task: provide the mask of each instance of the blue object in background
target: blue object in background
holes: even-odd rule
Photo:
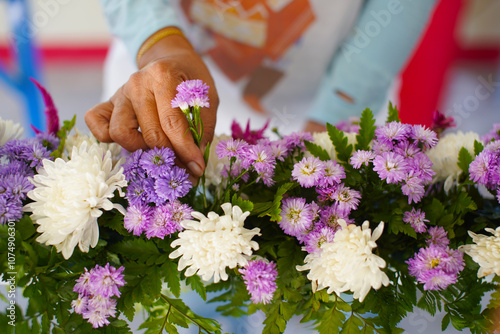
[[[40,60],[39,53],[35,47],[33,39],[35,33],[32,23],[29,18],[29,5],[27,0],[5,0],[7,3],[7,9],[10,32],[11,47],[13,48],[14,62],[14,68],[10,68],[5,64],[0,61],[0,80],[19,94],[24,104],[25,115],[26,123],[24,127],[29,130],[29,135],[35,135],[30,126],[30,124],[41,130],[45,130],[46,127],[43,115],[43,106],[41,96],[35,85],[30,80],[31,77],[40,81]]]

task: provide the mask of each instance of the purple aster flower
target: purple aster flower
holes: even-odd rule
[[[432,245],[432,244],[438,247],[444,247],[448,246],[450,241],[449,240],[447,236],[447,233],[443,227],[441,227],[433,226],[428,229],[429,237],[426,241],[428,245]]]
[[[276,269],[276,264],[273,262],[268,262],[261,260],[252,260],[243,268],[238,271],[243,275],[243,279],[250,294],[251,301],[256,304],[260,303],[267,304],[271,302],[275,291],[277,290],[276,279],[278,273]]]
[[[433,245],[431,245],[425,248],[421,248],[414,258],[409,259],[407,262],[409,266],[409,270],[410,274],[418,279],[422,273],[428,270],[436,268],[440,269],[444,269],[444,264],[448,259],[449,255],[446,248],[440,247]]]
[[[404,179],[407,172],[407,163],[403,157],[393,152],[385,152],[380,155],[376,156],[373,162],[373,170],[377,172],[380,178],[388,183],[396,183]]]
[[[88,322],[92,324],[93,328],[97,328],[109,325],[110,323],[108,319],[107,321],[107,314],[103,312],[97,310],[93,310],[91,311],[89,310],[85,312],[82,315],[83,318],[88,320]]]
[[[173,167],[174,163],[175,155],[172,150],[166,147],[164,148],[155,148],[142,152],[139,163],[142,168],[151,176],[160,176],[166,174]]]
[[[275,184],[275,180],[273,179],[274,175],[274,169],[270,169],[269,167],[269,169],[261,171],[262,172],[257,172],[258,174],[256,181],[257,182],[261,182],[265,184],[266,186],[270,187],[274,185]]]
[[[78,298],[77,299],[72,301],[71,304],[72,307],[75,312],[76,313],[82,315],[87,310],[88,304],[88,297],[80,294]]]
[[[417,280],[420,283],[424,284],[424,290],[440,290],[445,289],[451,284],[456,283],[457,279],[457,274],[444,271],[444,270],[436,268],[425,271],[421,274]]]
[[[410,173],[406,178],[401,188],[403,194],[408,196],[408,204],[411,204],[412,202],[417,203],[421,200],[425,192],[425,188],[420,178]]]
[[[292,152],[297,148],[301,151],[305,149],[305,145],[304,141],[312,141],[314,140],[312,136],[309,132],[295,132],[291,134],[283,137],[283,140],[287,148],[287,152]]]
[[[163,239],[166,236],[182,230],[182,227],[178,221],[174,221],[174,215],[172,211],[172,205],[166,205],[157,206],[154,210],[151,224],[148,225],[146,231],[146,236],[149,240],[151,237],[155,237]]]
[[[270,146],[273,153],[273,156],[275,156],[276,160],[284,161],[287,156],[288,156],[288,152],[287,147],[283,140],[277,140],[272,142],[271,142]]]
[[[38,134],[37,133],[36,138],[42,146],[46,148],[47,150],[51,152],[58,148],[60,141],[60,139],[54,134],[42,132]]]
[[[34,175],[34,171],[27,166],[24,162],[20,161],[11,161],[6,164],[2,165],[0,163],[0,176],[5,175],[19,174],[27,177],[32,176]]]
[[[340,227],[338,220],[343,218],[346,222],[349,220],[348,216],[344,212],[339,209],[337,205],[333,205],[329,206],[325,206],[320,209],[320,215],[319,226],[325,226],[329,228],[334,231],[337,231]]]
[[[350,163],[355,169],[359,169],[363,163],[366,167],[372,161],[375,156],[374,152],[370,151],[359,150],[355,151],[350,159]]]
[[[464,253],[460,251],[447,248],[448,255],[449,255],[448,259],[444,264],[445,271],[451,273],[457,273],[461,272],[464,268],[465,267],[465,263],[463,257]]]
[[[109,297],[105,297],[101,295],[95,295],[88,298],[87,308],[87,312],[94,312],[98,311],[101,314],[107,317],[112,316],[113,318],[116,314],[116,300]]]
[[[322,225],[318,225],[310,232],[306,236],[304,241],[305,245],[305,248],[308,253],[319,253],[321,250],[321,245],[324,243],[329,243],[333,241],[335,234],[335,230],[327,226]]]
[[[334,199],[334,195],[339,185],[332,185],[334,186],[321,187],[317,187],[315,188],[316,192],[318,195],[318,200],[322,202],[325,202],[330,200],[333,201]]]
[[[360,126],[359,124],[360,120],[359,117],[350,117],[349,116],[348,121],[343,120],[338,122],[334,125],[337,129],[344,132],[345,133],[350,132],[354,132],[359,133]]]
[[[99,295],[105,298],[109,298],[115,296],[119,298],[121,294],[118,288],[124,286],[125,282],[123,272],[124,268],[123,266],[117,269],[107,263],[104,268],[98,265],[97,264],[93,271],[90,272],[90,283],[92,290],[92,295],[94,296]]]
[[[432,162],[428,156],[422,152],[418,152],[414,157],[406,160],[408,163],[408,174],[412,173],[420,179],[422,184],[427,184],[431,183],[433,178],[436,173],[432,168]]]
[[[500,140],[500,123],[494,123],[493,126],[492,130],[485,135],[481,137],[481,141],[482,141],[485,143],[496,140]]]
[[[20,198],[11,198],[5,194],[0,194],[0,224],[4,224],[10,221],[17,221],[22,218],[23,211],[23,207],[22,202]]]
[[[437,143],[438,142],[437,135],[435,132],[426,127],[422,125],[413,125],[411,128],[411,132],[410,137],[424,145],[424,148],[428,149],[434,147]]]
[[[389,123],[388,123],[383,126],[379,127],[375,130],[375,134],[378,140],[390,144],[394,144],[394,140],[396,142],[402,141],[407,139],[411,131],[411,125],[405,124],[398,122],[394,121]]]
[[[232,139],[240,139],[252,145],[256,144],[259,140],[264,138],[263,134],[269,125],[270,121],[267,121],[265,125],[261,129],[257,130],[250,130],[250,120],[248,120],[245,131],[243,131],[240,125],[234,119],[231,126],[232,134]]]
[[[165,209],[171,212],[172,216],[171,215],[171,219],[173,222],[178,224],[178,230],[181,231],[183,227],[179,224],[184,220],[192,219],[191,212],[192,214],[193,210],[188,204],[182,204],[180,201],[176,200],[175,201],[167,202],[165,205]]]
[[[147,228],[151,224],[152,216],[152,210],[149,206],[139,203],[135,205],[130,205],[127,209],[124,219],[124,226],[128,232],[133,233],[133,235],[140,236]]]
[[[404,223],[409,223],[414,229],[417,233],[421,233],[425,232],[427,228],[425,222],[427,222],[430,220],[425,219],[425,212],[421,212],[421,210],[419,209],[415,210],[415,208],[411,208],[413,210],[404,212],[403,219]]]
[[[155,183],[155,191],[159,197],[165,200],[173,201],[176,199],[184,196],[188,193],[192,186],[190,181],[188,179],[188,173],[183,169],[177,166],[173,166],[168,173],[164,174],[163,177],[157,179]]]
[[[203,107],[209,107],[208,96],[209,86],[205,84],[202,80],[187,80],[178,85],[177,88],[178,93],[172,101],[171,104],[173,108],[179,107],[182,111],[186,110],[190,107],[200,108]]]
[[[469,166],[470,180],[483,185],[487,185],[490,178],[490,171],[492,170],[492,166],[496,163],[494,155],[491,151],[483,150],[470,164]]]
[[[79,278],[76,280],[76,284],[74,286],[73,291],[78,293],[82,296],[86,296],[91,295],[92,291],[92,289],[90,283],[90,279],[92,268],[89,272],[85,267],[85,272],[81,274]]]
[[[36,142],[28,146],[21,156],[21,160],[22,159],[28,162],[29,167],[33,168],[38,169],[42,164],[43,159],[53,159],[50,156],[50,152],[43,146],[40,143]]]
[[[250,146],[244,141],[240,139],[231,139],[225,140],[221,140],[217,145],[215,151],[219,159],[226,157],[232,158],[233,157],[240,158],[241,160],[243,154]]]
[[[157,197],[156,193],[154,190],[154,178],[143,178],[141,179],[137,179],[133,180],[128,184],[127,189],[126,197],[130,205],[146,204],[150,202],[150,196],[154,196]]]
[[[296,163],[292,171],[292,175],[293,179],[297,181],[301,186],[307,188],[319,185],[321,179],[324,175],[325,164],[317,157],[306,157],[308,158],[303,158],[300,162]]]
[[[323,173],[323,177],[317,182],[318,186],[325,187],[336,185],[340,183],[346,176],[344,168],[335,161],[331,160],[326,160],[328,161],[323,162],[324,169]]]
[[[134,152],[127,157],[125,163],[121,166],[125,169],[123,172],[125,176],[127,181],[133,181],[139,178],[144,178],[145,174],[146,174],[146,170],[141,167],[141,157],[143,153],[142,148]]]
[[[351,211],[356,209],[359,203],[359,199],[361,198],[361,192],[357,191],[345,186],[344,184],[340,184],[336,189],[334,193],[333,192],[333,197],[337,211],[346,215],[348,215]]]
[[[286,234],[297,237],[305,232],[311,228],[313,224],[313,213],[309,204],[307,204],[305,198],[295,198],[291,197],[289,198],[283,199],[282,203],[281,220],[278,224],[279,224]]]
[[[394,152],[399,155],[403,156],[405,158],[413,158],[418,154],[422,151],[421,150],[415,142],[403,141],[397,144],[394,148]]]
[[[255,145],[251,145],[248,149],[244,154],[242,165],[243,169],[247,169],[251,167],[259,174],[266,172],[273,171],[276,163],[275,158],[270,146],[262,144],[257,144]]]
[[[16,198],[20,200],[24,200],[27,194],[30,190],[34,189],[34,185],[31,182],[26,176],[18,174],[10,174],[0,178],[0,189],[4,190],[1,192],[12,199]]]

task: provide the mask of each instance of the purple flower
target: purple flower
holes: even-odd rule
[[[324,243],[329,243],[333,241],[335,234],[335,230],[327,226],[321,224],[317,226],[310,232],[304,237],[305,248],[308,253],[319,253],[321,250],[321,245]]]
[[[121,294],[118,288],[124,286],[125,284],[123,272],[124,268],[123,266],[117,269],[107,263],[104,268],[98,265],[90,272],[90,284],[92,288],[93,296],[99,295],[105,298],[109,298],[115,296],[119,298]]]
[[[380,178],[388,183],[396,183],[404,179],[407,171],[407,163],[403,157],[393,152],[385,152],[376,157],[373,161],[373,170],[377,172]]]
[[[221,140],[217,145],[215,151],[219,159],[226,157],[233,158],[231,157],[241,158],[243,153],[249,148],[249,145],[244,141],[240,139],[231,139],[225,140]]]
[[[292,175],[293,179],[297,181],[301,186],[307,188],[319,185],[319,181],[324,175],[325,164],[317,157],[306,157],[308,158],[303,158],[300,162],[296,163],[292,171]]]
[[[21,155],[20,158],[28,163],[29,167],[33,168],[38,169],[42,164],[43,159],[52,159],[50,156],[50,152],[43,146],[40,143],[36,142],[31,145],[28,145]]]
[[[145,178],[139,179],[140,178],[133,180],[128,184],[127,189],[126,197],[130,205],[146,204],[150,202],[149,198],[151,194],[157,197],[154,188],[154,179],[150,178]]]
[[[141,158],[143,153],[142,149],[137,150],[127,157],[125,163],[121,166],[125,169],[123,172],[125,176],[127,181],[133,181],[139,178],[144,178],[145,174],[146,174],[146,170],[141,167]]]
[[[73,309],[74,309],[75,313],[83,315],[83,313],[87,310],[88,304],[88,297],[83,295],[79,295],[79,297],[75,300],[73,300],[71,304]]]
[[[259,174],[273,172],[276,163],[275,158],[270,146],[262,144],[257,144],[249,147],[247,151],[244,154],[242,165],[243,169],[247,169],[251,167]]]
[[[183,169],[174,165],[163,177],[157,179],[154,187],[157,194],[161,199],[172,201],[178,198],[186,195],[192,187],[191,183],[188,179],[188,173]]]
[[[202,80],[187,80],[178,85],[176,89],[178,92],[174,99],[172,100],[171,105],[174,108],[179,107],[182,111],[188,110],[189,107],[200,108],[205,107],[209,107],[208,96],[209,86],[205,84]]]
[[[389,123],[388,123],[381,127],[379,127],[375,130],[375,134],[378,140],[385,143],[390,144],[394,144],[394,140],[396,142],[402,141],[407,139],[411,131],[411,125],[405,124],[398,122],[394,121]]]
[[[85,267],[85,272],[81,274],[79,278],[76,280],[76,284],[74,286],[73,291],[78,293],[82,296],[86,296],[91,295],[93,291],[91,288],[90,282],[90,278],[91,272],[89,272]],[[93,270],[92,268],[91,271]]]
[[[240,139],[252,145],[256,144],[259,140],[264,138],[263,134],[266,129],[269,125],[270,121],[267,121],[265,125],[261,129],[257,130],[250,130],[250,120],[248,120],[245,131],[244,132],[240,126],[234,119],[231,126],[232,134],[232,139]]]
[[[124,226],[128,232],[132,232],[133,235],[140,236],[146,229],[151,223],[152,217],[152,210],[149,206],[139,203],[135,205],[130,205],[127,209],[124,219]]]
[[[172,211],[172,205],[166,204],[165,205],[157,206],[154,210],[151,224],[148,225],[146,231],[146,236],[149,240],[151,237],[155,237],[163,239],[166,236],[182,230],[182,227],[179,222],[174,220],[174,215]]]
[[[173,222],[178,224],[178,231],[182,230],[182,226],[179,224],[184,220],[192,219],[191,212],[192,214],[193,210],[189,205],[185,204],[183,204],[177,200],[169,202],[168,201],[165,205],[165,209],[171,212],[172,216],[171,215],[171,219]]]
[[[500,123],[494,123],[493,126],[492,130],[485,135],[481,137],[481,140],[485,143],[496,140],[500,140]]]
[[[304,141],[312,141],[314,140],[312,136],[309,132],[295,132],[291,134],[283,137],[284,142],[288,152],[292,152],[297,148],[301,151],[305,149],[305,145]]]
[[[417,203],[421,200],[425,192],[425,188],[422,183],[422,180],[413,174],[409,174],[406,178],[401,188],[403,194],[408,196],[408,204],[411,204],[412,202]]]
[[[139,163],[142,168],[151,176],[160,176],[166,174],[173,167],[174,163],[175,155],[172,150],[166,147],[164,148],[158,148],[154,148],[149,150],[142,153]]]
[[[340,184],[336,189],[333,195],[333,199],[335,203],[336,209],[339,212],[348,215],[351,210],[355,210],[359,204],[359,200],[361,197],[361,192],[357,191],[345,186],[344,184]]]
[[[428,184],[432,182],[433,177],[436,173],[432,168],[432,162],[428,156],[422,152],[417,152],[413,157],[406,160],[408,163],[408,174],[412,173],[420,179],[422,184]]]
[[[34,186],[27,177],[21,174],[10,174],[0,178],[0,188],[4,191],[0,191],[12,200],[16,199],[23,200],[25,199],[27,194],[30,190],[34,189]]]
[[[282,217],[281,221],[278,223],[285,233],[289,235],[297,237],[299,236],[312,227],[313,223],[313,213],[309,204],[307,204],[305,198],[295,198],[291,197],[283,200],[282,205],[281,217]]]
[[[51,152],[58,148],[60,141],[60,139],[54,134],[42,132],[38,134],[37,133],[36,138],[42,146],[46,148],[47,150]]]
[[[359,169],[362,165],[368,166],[369,162],[371,162],[375,155],[372,151],[356,150],[358,151],[355,151],[350,159],[350,163],[355,169]]]
[[[425,232],[427,228],[425,222],[427,222],[430,220],[425,219],[425,212],[421,212],[421,210],[419,209],[415,210],[415,208],[411,208],[413,210],[404,212],[403,220],[405,223],[409,223],[414,229],[417,233],[421,233]]]
[[[470,163],[469,167],[470,179],[477,183],[484,185],[488,184],[490,177],[490,171],[492,170],[492,166],[495,164],[496,160],[493,153],[490,151],[484,150]]]
[[[110,323],[108,319],[107,320],[108,315],[104,312],[97,310],[88,310],[82,314],[83,318],[88,320],[88,322],[92,324],[93,328],[97,328],[109,325]]]
[[[438,133],[441,133],[448,128],[455,127],[456,125],[454,121],[453,117],[447,117],[442,113],[437,110],[433,112],[433,115],[431,127],[432,130]]]
[[[440,290],[445,289],[451,284],[456,283],[457,279],[457,274],[453,273],[447,272],[441,269],[436,268],[432,269],[426,271],[421,274],[417,280],[420,283],[424,284],[424,290]]]
[[[428,149],[434,147],[437,143],[438,142],[437,135],[435,132],[429,129],[422,125],[413,125],[411,129],[411,138],[423,144],[424,148]]]
[[[277,289],[276,280],[277,275],[276,264],[273,262],[268,262],[260,260],[253,260],[248,262],[245,268],[239,269],[239,272],[243,275],[243,279],[251,296],[250,298],[252,302],[257,304],[260,303],[267,304],[271,302],[275,291]]]
[[[447,233],[443,227],[441,227],[433,226],[428,229],[429,237],[426,241],[428,245],[432,245],[432,244],[438,247],[444,247],[448,246],[450,241],[449,240],[447,236]]]
[[[283,140],[275,140],[277,141],[272,141],[270,145],[273,153],[273,156],[275,156],[276,160],[284,161],[287,156],[288,156],[288,151],[286,145]]]
[[[22,218],[23,211],[23,207],[22,202],[20,198],[11,198],[5,194],[0,194],[0,224],[4,224],[10,221],[17,221]]]
[[[331,160],[328,160],[322,163],[324,168],[323,177],[317,182],[318,186],[325,187],[336,185],[340,183],[346,176],[344,168],[335,161]]]
[[[337,205],[332,205],[330,206],[325,206],[320,209],[320,216],[319,225],[326,226],[332,230],[337,231],[340,227],[338,220],[343,218],[346,222],[349,220],[348,216],[343,211],[339,209]]]
[[[46,110],[45,108],[45,113],[47,120],[47,132],[50,134],[57,134],[60,128],[58,113],[52,98],[48,92],[38,81],[33,78],[29,78],[36,86],[40,91],[42,95],[45,104]]]

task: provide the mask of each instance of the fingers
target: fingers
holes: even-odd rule
[[[108,143],[113,141],[109,133],[109,125],[114,105],[109,101],[99,104],[90,109],[85,115],[85,121],[89,129],[93,134],[99,141]]]

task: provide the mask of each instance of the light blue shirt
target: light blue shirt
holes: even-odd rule
[[[353,116],[359,116],[366,107],[378,112],[383,105],[389,86],[409,58],[417,43],[428,20],[436,0],[366,0],[351,34],[341,45],[333,58],[314,99],[308,115],[310,119],[323,123],[328,122],[333,124]],[[133,59],[144,41],[158,30],[168,26],[180,26],[178,15],[168,0],[101,0],[111,32],[123,41]],[[354,99],[353,103],[347,102],[336,93],[338,90]]]

